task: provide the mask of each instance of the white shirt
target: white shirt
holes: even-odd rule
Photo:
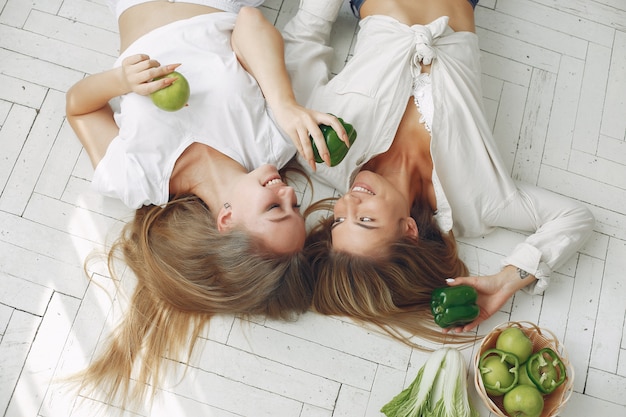
[[[176,112],[163,111],[156,107],[149,97],[131,93],[121,97],[120,109],[114,116],[120,129],[119,134],[110,144],[104,157],[95,169],[92,187],[102,194],[121,199],[128,207],[135,208],[150,204],[165,204],[169,198],[169,183],[174,164],[183,151],[192,143],[197,142],[210,146],[237,161],[250,171],[266,163],[283,167],[297,151],[289,138],[283,135],[273,120],[257,82],[239,63],[230,45],[230,37],[237,15],[225,12],[203,15],[169,24],[153,31],[133,43],[116,61],[118,67],[126,56],[138,53],[147,54],[162,64],[183,63],[177,70],[186,77],[190,85],[191,95],[187,106]]]
[[[229,12],[236,13],[244,6],[249,6],[256,7],[261,5],[265,0],[167,0],[172,3],[189,3],[207,6]],[[155,0],[107,0],[109,7],[116,17],[118,19],[123,12],[129,8],[136,5],[152,1]]]
[[[438,208],[449,203],[448,222],[457,237],[486,235],[496,227],[506,227],[533,233],[504,260],[503,264],[516,266],[536,276],[539,280],[531,290],[539,294],[546,288],[551,270],[563,263],[579,249],[593,228],[594,220],[588,209],[576,202],[534,186],[514,183],[501,159],[483,111],[478,40],[476,34],[469,32],[454,32],[448,25],[448,17],[442,17],[427,25],[407,26],[387,16],[370,16],[362,20],[354,54],[342,71],[329,82],[314,90],[307,105],[318,110],[336,114],[354,126],[359,134],[341,164],[331,168],[318,163],[315,177],[343,193],[348,190],[353,178],[367,161],[389,149],[412,91],[413,79],[421,59],[432,59],[431,74],[434,115],[432,126],[431,153],[434,165],[434,178],[439,178],[441,190],[435,181]],[[297,39],[298,29],[307,26],[301,21],[289,27],[294,33],[286,37]],[[298,19],[310,19],[304,13]],[[310,50],[315,46],[308,44],[305,49]],[[305,52],[314,58],[314,52]],[[312,65],[301,63],[301,67]]]

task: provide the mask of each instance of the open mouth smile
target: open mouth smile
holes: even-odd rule
[[[357,185],[358,186],[354,186],[351,190],[353,192],[358,192],[365,193],[371,195],[376,195],[374,192],[363,186]]]
[[[279,177],[277,178],[273,178],[265,182],[263,185],[265,187],[281,184],[281,185],[284,184],[281,178]]]

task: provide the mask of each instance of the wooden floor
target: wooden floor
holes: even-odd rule
[[[101,261],[91,269],[94,279],[90,284],[82,267],[86,257],[112,239],[132,213],[116,201],[97,196],[88,189],[93,170],[64,116],[65,91],[84,75],[110,68],[117,54],[116,24],[103,0],[0,0],[0,414],[9,417],[95,416],[97,403],[87,398],[80,403],[54,380],[84,367],[124,309],[125,299],[117,295]],[[597,218],[596,231],[578,255],[553,274],[553,284],[542,297],[520,293],[498,314],[479,327],[481,334],[508,320],[533,322],[554,332],[562,342],[575,369],[573,394],[560,415],[568,417],[620,417],[626,415],[626,136],[626,0],[482,0],[476,10],[477,33],[481,42],[485,107],[512,176],[584,202]],[[134,416],[230,416],[343,417],[380,416],[379,408],[411,381],[428,356],[347,321],[307,314],[296,322],[244,321],[231,317],[218,318],[204,336],[184,378],[172,377],[159,391],[155,403]],[[462,241],[462,255],[474,273],[495,272],[500,258],[523,236],[501,229],[487,237]],[[357,25],[345,2],[332,39],[337,49],[337,71],[348,56]],[[281,28],[297,8],[298,0],[268,0],[262,10]],[[470,393],[484,417],[490,414],[478,398],[470,376]],[[469,363],[476,347],[462,351]],[[126,276],[122,284],[130,289],[133,277]],[[110,409],[96,415],[115,415]]]

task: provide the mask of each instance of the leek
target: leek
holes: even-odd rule
[[[381,411],[388,417],[480,417],[469,401],[467,390],[467,370],[464,359],[459,351],[453,348],[442,348],[432,353],[411,384],[382,408]]]

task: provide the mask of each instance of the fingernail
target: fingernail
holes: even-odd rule
[[[453,278],[448,278],[447,277],[446,282],[450,283],[455,281],[455,279]]]

